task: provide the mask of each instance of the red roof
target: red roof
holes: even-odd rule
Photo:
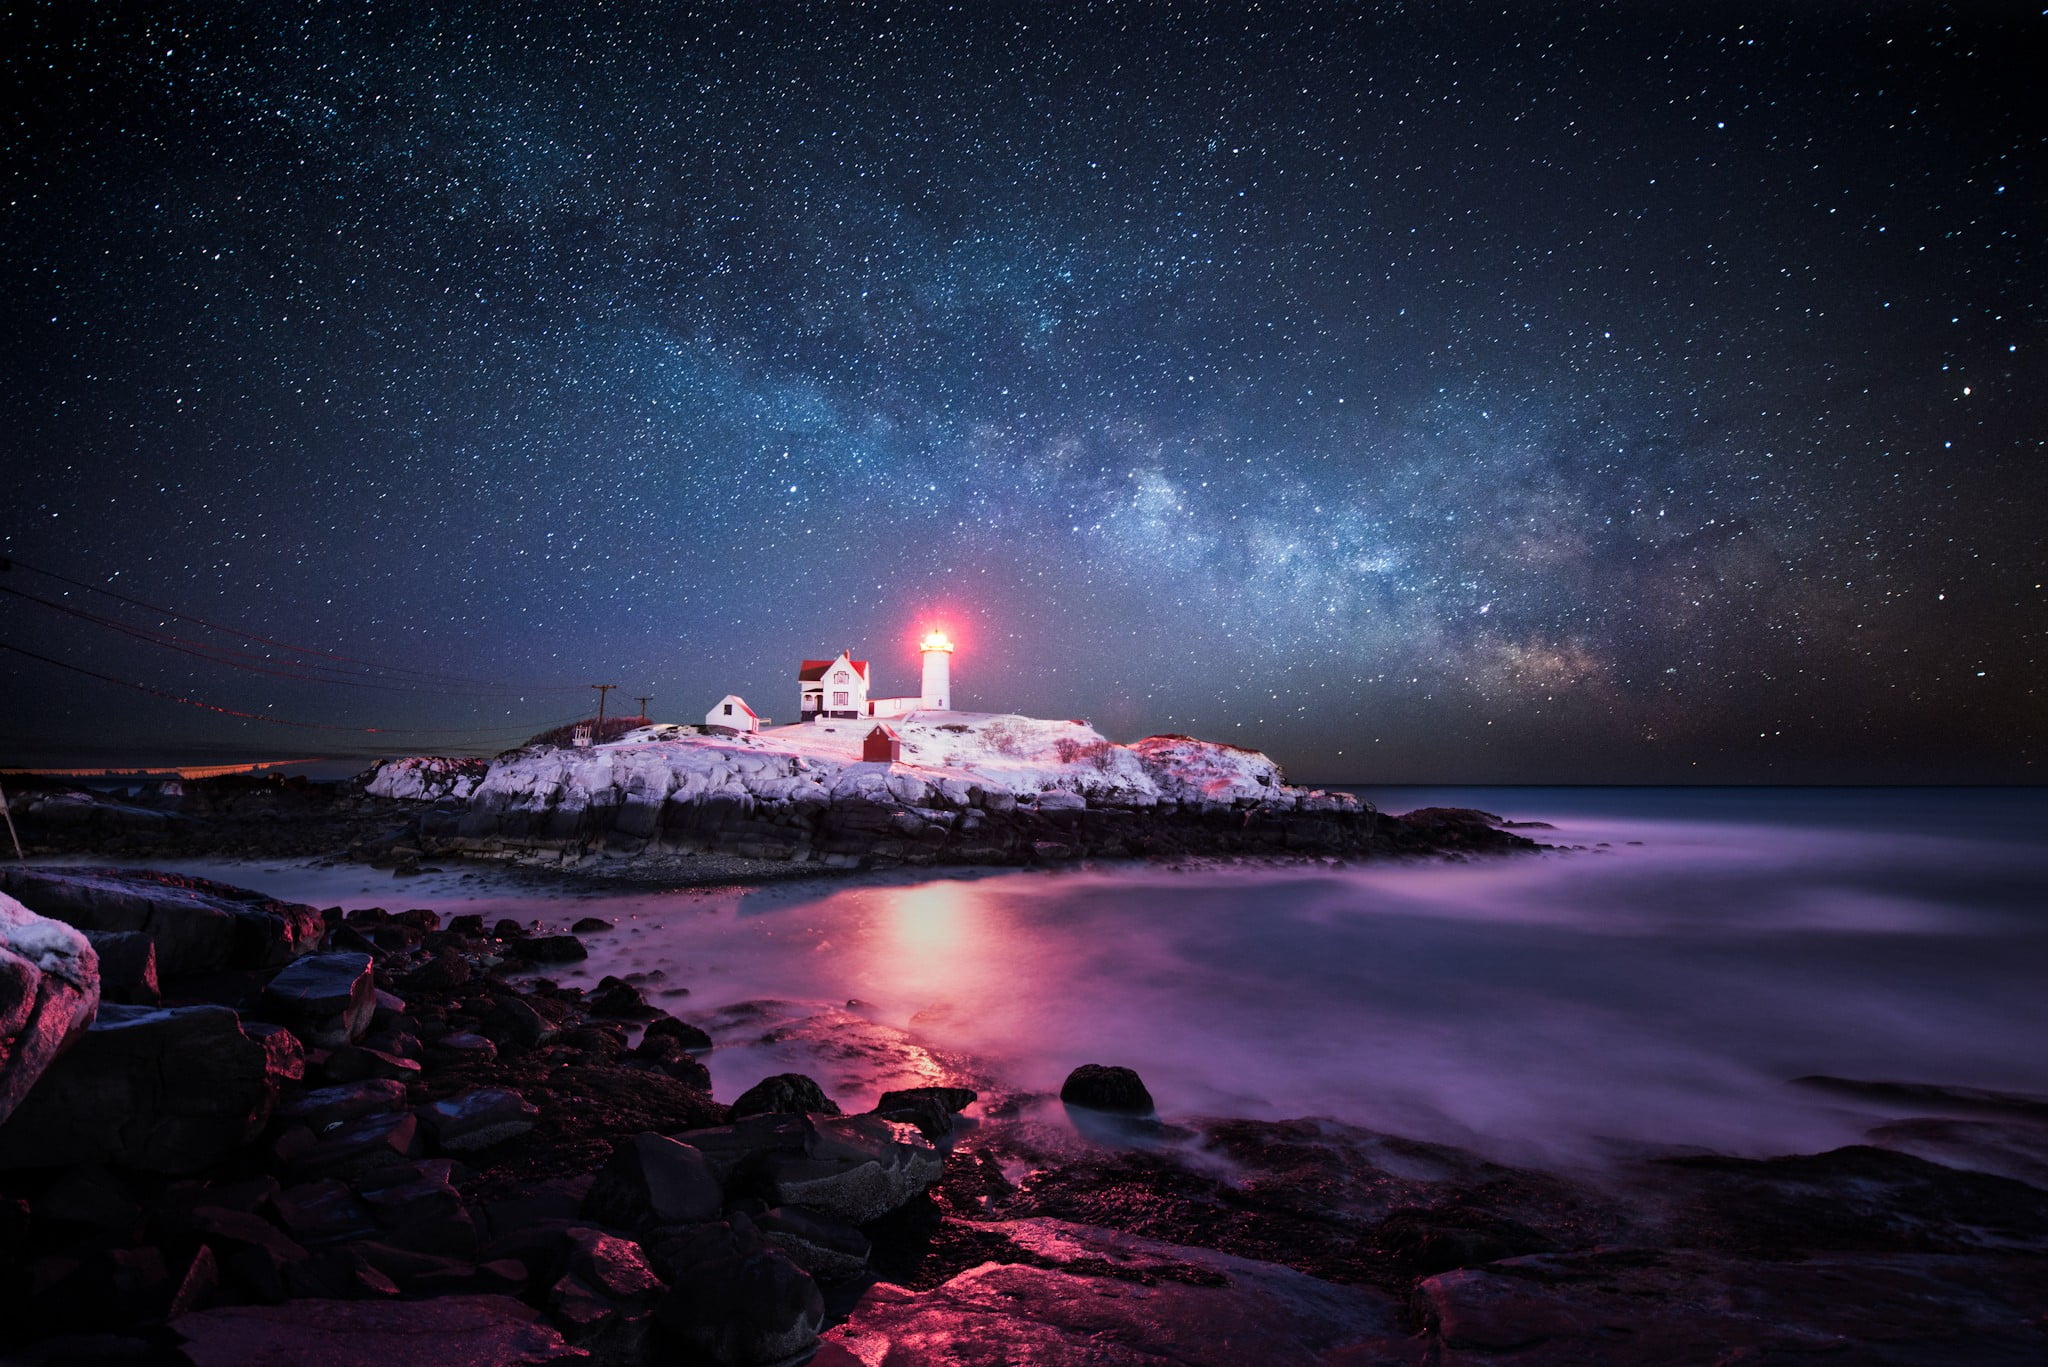
[[[821,680],[826,672],[836,661],[837,657],[830,660],[803,660],[800,665],[799,682],[808,682]],[[865,682],[868,677],[868,662],[864,660],[851,660],[852,667]]]

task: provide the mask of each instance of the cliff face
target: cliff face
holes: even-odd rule
[[[584,749],[536,748],[500,757],[470,795],[467,811],[423,818],[421,843],[453,852],[512,855],[722,853],[841,866],[866,862],[1024,863],[1077,857],[1219,852],[1360,851],[1385,845],[1382,818],[1352,796],[1287,787],[1275,763],[1258,752],[1177,736],[1152,737],[1129,746],[1113,744],[1084,722],[948,712],[915,714],[892,724],[900,744],[900,763],[865,762],[858,755],[872,722],[804,725],[754,735],[704,736],[683,727],[646,727],[614,744]]]

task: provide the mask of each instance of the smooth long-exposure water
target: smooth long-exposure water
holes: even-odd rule
[[[1870,1119],[1785,1081],[1811,1072],[2048,1093],[2048,795],[2036,790],[1490,790],[1366,792],[1392,811],[1452,802],[1557,825],[1537,838],[1587,848],[1519,858],[1254,867],[1147,867],[811,882],[747,890],[544,894],[493,872],[402,880],[356,867],[186,862],[178,867],[321,905],[415,907],[566,923],[589,914],[617,918],[617,931],[590,937],[591,961],[557,976],[589,985],[605,972],[663,972],[648,995],[721,1036],[710,1062],[722,1098],[785,1066],[812,1070],[850,1108],[908,1077],[905,1052],[818,1049],[815,1039],[762,1044],[762,1017],[727,1009],[759,998],[788,1003],[776,1020],[828,1005],[968,1059],[985,1077],[1009,1087],[1053,1090],[1072,1066],[1093,1060],[1138,1068],[1166,1114],[1320,1115],[1528,1158],[1585,1156],[1612,1140],[1698,1145],[1748,1154],[1805,1150],[1856,1140]]]

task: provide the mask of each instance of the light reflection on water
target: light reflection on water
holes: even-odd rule
[[[1185,870],[1144,867],[799,885],[719,893],[537,897],[489,878],[392,881],[369,871],[223,865],[185,868],[317,903],[414,905],[565,923],[594,912],[621,922],[565,980],[590,985],[605,972],[663,970],[657,1004],[715,1025],[725,1008],[757,998],[829,1005],[841,1013],[794,1045],[738,1015],[709,1061],[722,1098],[812,1053],[844,1104],[862,1106],[885,1086],[930,1079],[931,1064],[897,1037],[969,1056],[1006,1084],[1049,1092],[1079,1062],[1135,1066],[1167,1114],[1319,1115],[1526,1156],[1571,1154],[1610,1136],[1765,1153],[1854,1141],[1869,1121],[1782,1083],[1817,1071],[2048,1092],[2048,891],[2040,795],[1837,794],[1759,801],[1760,823],[1728,795],[1492,793],[1473,804],[1560,824],[1542,838],[1607,849],[1506,860]]]

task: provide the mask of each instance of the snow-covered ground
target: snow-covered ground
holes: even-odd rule
[[[1149,808],[1164,803],[1228,804],[1256,801],[1330,812],[1356,807],[1352,797],[1287,788],[1274,762],[1254,751],[1181,737],[1152,737],[1128,746],[1112,743],[1085,722],[954,711],[915,712],[889,723],[901,741],[900,763],[865,761],[860,757],[872,720],[812,722],[750,734],[702,735],[696,728],[657,724],[632,731],[613,743],[586,748],[538,748],[497,759],[471,797],[479,810],[579,807],[601,802],[660,803],[731,797],[766,803],[865,800],[915,807],[1030,806],[1049,811],[1095,805]]]

